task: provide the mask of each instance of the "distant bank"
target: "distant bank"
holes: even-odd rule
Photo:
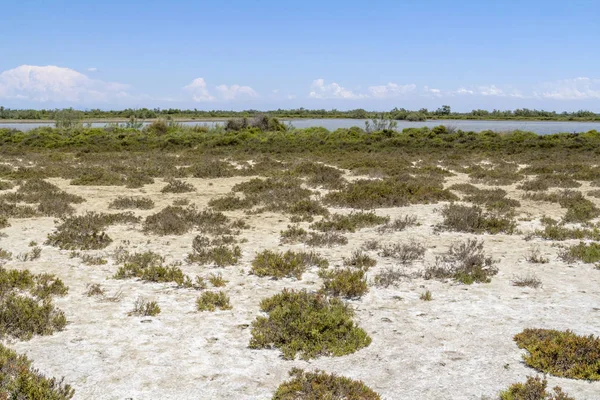
[[[592,130],[600,130],[600,122],[574,121],[553,121],[527,120],[478,120],[456,119],[434,119],[423,121],[407,121],[401,120],[397,121],[397,129],[401,130],[406,128],[433,127],[440,125],[444,125],[458,130],[478,132],[489,130],[497,132],[505,132],[519,130],[533,132],[542,135],[558,133],[573,133],[586,132]],[[331,130],[356,126],[364,128],[367,119],[334,118],[318,119],[288,119],[282,118],[281,120],[292,125],[297,128],[322,127]],[[6,128],[27,131],[40,127],[48,126],[53,127],[55,121],[25,120],[1,120],[0,128]],[[202,125],[212,127],[227,120],[229,118],[205,118],[197,120],[187,119],[176,119],[173,121],[186,126]],[[103,127],[108,124],[123,123],[127,121],[126,119],[103,119],[99,120],[85,120],[83,124],[89,124],[93,127]],[[150,124],[153,119],[144,120],[144,125]]]

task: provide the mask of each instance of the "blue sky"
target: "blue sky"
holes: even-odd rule
[[[71,106],[78,108],[173,107],[208,109],[336,108],[345,109],[437,108],[445,103],[460,111],[482,108],[513,109],[523,107],[563,110],[589,109],[600,112],[600,29],[597,19],[600,14],[600,0],[551,1],[525,0],[518,1],[424,0],[362,2],[350,1],[223,1],[219,2],[134,0],[77,1],[8,1],[2,7],[0,62],[0,106],[44,108]]]

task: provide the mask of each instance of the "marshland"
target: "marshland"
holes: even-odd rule
[[[296,128],[269,114],[228,119],[215,126],[189,126],[162,118],[143,126],[86,127],[67,110],[56,118],[58,127],[41,127],[29,130],[0,129],[0,315],[2,391],[18,398],[77,399],[99,398],[390,399],[597,399],[600,392],[600,170],[600,131],[541,135],[525,131],[465,131],[449,126],[398,129],[391,118],[376,118],[364,126],[328,130],[322,127]]]

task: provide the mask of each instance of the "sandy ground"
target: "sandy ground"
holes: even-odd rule
[[[527,327],[570,329],[580,334],[598,334],[600,326],[600,271],[587,264],[568,265],[556,258],[559,249],[543,239],[524,240],[524,235],[537,227],[542,214],[559,217],[564,211],[556,205],[522,201],[520,235],[481,235],[487,252],[498,261],[499,273],[490,284],[462,285],[446,282],[404,279],[397,287],[381,288],[371,286],[368,295],[350,303],[356,311],[356,321],[373,337],[372,345],[348,356],[307,361],[285,361],[278,350],[249,350],[250,324],[259,313],[259,301],[287,287],[317,289],[322,284],[315,268],[304,275],[302,280],[285,279],[277,281],[249,275],[250,263],[256,253],[265,249],[303,249],[304,245],[280,246],[279,232],[287,227],[289,218],[275,214],[247,216],[241,212],[227,213],[231,217],[245,217],[252,228],[243,232],[243,258],[239,265],[220,269],[183,263],[182,270],[192,276],[220,272],[229,282],[224,289],[230,296],[233,310],[201,313],[195,310],[196,291],[130,280],[110,279],[118,267],[110,257],[108,265],[88,266],[68,257],[70,252],[42,244],[55,225],[54,218],[11,220],[12,227],[1,230],[9,236],[0,239],[0,246],[16,255],[28,251],[32,239],[42,246],[42,259],[31,262],[10,261],[5,267],[57,274],[71,288],[68,295],[55,301],[70,321],[65,330],[53,335],[8,343],[13,349],[26,354],[45,375],[62,377],[76,389],[75,399],[269,399],[292,367],[319,369],[362,380],[386,399],[473,399],[494,398],[501,389],[537,373],[522,363],[522,353],[511,337]],[[426,259],[410,268],[418,270],[447,250],[451,243],[473,235],[434,232],[433,226],[441,221],[440,204],[376,210],[377,214],[395,217],[408,214],[417,216],[420,225],[397,233],[381,235],[373,228],[350,234],[347,246],[318,249],[336,267],[368,238],[390,243],[416,239],[427,247]],[[187,198],[202,209],[210,198],[227,193],[234,184],[249,178],[236,178],[214,180],[190,179],[198,191],[188,194],[161,194],[162,180],[138,190],[119,187],[75,187],[62,180],[51,180],[69,192],[86,197],[87,202],[77,206],[78,211],[108,211],[108,202],[122,194],[151,196],[157,204],[154,210],[135,212],[142,216],[153,214],[176,199]],[[155,237],[143,234],[139,226],[112,226],[107,231],[114,241],[106,250],[88,253],[108,256],[120,245],[132,251],[152,250],[166,256],[168,261],[183,261],[191,249],[192,239],[199,231],[180,236]],[[600,398],[600,384],[548,377],[550,386],[559,385],[578,400]],[[163,312],[156,317],[127,317],[139,295],[158,302]],[[85,296],[86,284],[101,283],[108,293],[123,292],[121,302],[104,302]],[[521,288],[510,285],[513,276],[534,273],[544,283],[541,289]],[[548,264],[530,264],[524,258],[536,246],[551,260]],[[379,263],[369,271],[369,279],[394,262],[371,253]],[[466,181],[464,174],[447,179],[447,185]],[[418,298],[426,290],[432,291],[433,301],[425,302]],[[520,199],[514,187],[505,187],[513,197]],[[351,210],[330,210],[343,213]]]

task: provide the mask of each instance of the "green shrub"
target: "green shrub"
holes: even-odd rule
[[[536,370],[556,376],[574,379],[600,380],[600,338],[592,336],[579,336],[571,331],[561,331],[545,329],[526,329],[513,337],[519,347],[526,350],[530,353],[524,356],[525,363]]]
[[[477,282],[487,283],[491,281],[491,277],[498,273],[498,269],[495,265],[495,261],[491,257],[487,257],[483,251],[483,242],[475,239],[469,239],[465,242],[461,242],[453,243],[447,253],[440,257],[437,257],[435,265],[426,268],[424,274],[424,279],[441,279],[450,278],[467,285]]]
[[[224,214],[210,210],[198,211],[193,207],[184,208],[177,206],[167,206],[158,213],[148,216],[144,222],[143,229],[146,232],[157,234],[162,236],[167,235],[182,235],[194,228],[203,230],[204,232],[216,234],[227,234],[232,232],[233,225],[229,225],[229,220]]]
[[[562,220],[566,223],[571,223],[586,222],[600,215],[600,210],[590,200],[585,198],[581,192],[567,191],[563,191],[560,196],[559,203],[562,207],[568,209]]]
[[[149,198],[145,197],[132,197],[120,196],[114,200],[109,203],[109,208],[114,209],[135,209],[146,210],[154,208],[154,201]]]
[[[333,191],[327,194],[324,199],[326,203],[335,206],[365,209],[406,206],[412,204],[423,204],[435,203],[442,201],[448,201],[458,199],[455,195],[439,186],[431,186],[417,180],[399,181],[392,179],[385,180],[360,180],[347,184],[341,191]]]
[[[364,269],[345,268],[331,271],[321,271],[320,276],[324,279],[322,291],[327,294],[349,298],[359,298],[368,292],[368,287]]]
[[[133,316],[154,316],[158,315],[161,311],[160,307],[158,306],[157,302],[153,301],[147,301],[140,297],[135,301],[134,305],[134,309],[127,314]]]
[[[308,238],[308,232],[304,229],[297,225],[288,225],[288,229],[281,231],[281,243],[297,243],[306,241]]]
[[[294,277],[301,280],[303,272],[313,263],[318,263],[312,265],[325,266],[326,261],[317,257],[310,256],[311,253],[297,253],[289,250],[284,253],[266,250],[257,254],[252,263],[252,267],[251,272],[256,275],[262,277],[269,276],[278,279],[286,277]]]
[[[432,295],[430,291],[428,290],[425,291],[425,292],[420,295],[420,300],[425,301],[432,301]]]
[[[344,245],[348,243],[348,238],[336,232],[326,232],[321,234],[315,232],[311,232],[304,242],[311,247],[332,247],[338,245]]]
[[[32,368],[32,362],[24,355],[19,355],[0,343],[0,398],[7,399],[60,400],[66,400],[71,399],[74,395],[74,390],[62,380],[58,380],[54,378],[47,378],[37,370]]]
[[[208,279],[211,284],[215,287],[221,287],[225,286],[228,282],[229,281],[225,280],[221,274],[210,274]]]
[[[391,245],[383,246],[379,254],[383,257],[389,257],[393,258],[397,260],[403,264],[409,264],[418,259],[423,257],[427,249],[421,244],[414,241],[407,243],[399,243]]]
[[[383,224],[389,222],[389,217],[384,217],[378,216],[373,212],[352,212],[348,215],[334,214],[318,222],[312,224],[309,228],[324,232],[329,232],[333,231],[342,232],[354,232],[359,229]]]
[[[76,216],[62,219],[62,223],[58,226],[54,232],[48,235],[47,244],[67,250],[95,250],[104,248],[110,244],[113,240],[102,230],[111,225],[115,224],[134,223],[139,222],[139,218],[130,213],[108,214],[90,212],[81,216]]]
[[[207,311],[214,312],[217,308],[223,310],[228,310],[232,308],[229,298],[224,292],[209,292],[211,291],[202,293],[202,295],[198,297],[197,302],[197,310],[202,312]]]
[[[400,217],[396,219],[392,222],[387,223],[378,228],[378,232],[382,234],[391,232],[395,232],[402,231],[411,226],[418,226],[419,224],[417,220],[416,216],[412,216],[406,215],[407,216]]]
[[[500,400],[576,400],[562,391],[562,389],[558,386],[554,388],[552,393],[547,392],[547,380],[537,376],[535,377],[527,377],[526,383],[520,383],[512,384],[507,390],[500,392]]]
[[[119,174],[100,167],[85,167],[77,171],[77,178],[71,180],[70,184],[76,186],[122,186],[125,182],[124,178]]]
[[[355,250],[350,258],[344,260],[344,265],[348,266],[365,270],[365,271],[372,267],[373,267],[377,264],[376,260],[372,258],[360,250]]]
[[[309,359],[321,356],[341,356],[353,353],[371,343],[371,338],[352,321],[353,312],[347,305],[337,298],[328,298],[323,295],[285,289],[284,291],[270,298],[264,299],[261,303],[261,311],[268,313],[268,317],[258,317],[252,324],[252,336],[249,347],[255,349],[276,347],[282,351],[284,359],[294,359],[299,352],[302,359]]]
[[[351,379],[325,373],[318,370],[314,372],[306,372],[300,369],[294,368],[289,372],[291,379],[281,384],[274,395],[272,400],[311,400],[322,399],[341,400],[345,399],[352,400],[379,400],[380,396],[360,381],[351,380]]]
[[[67,323],[66,318],[63,312],[55,308],[50,299],[40,300],[25,296],[16,295],[11,293],[2,297],[0,305],[0,336],[11,336],[26,340],[30,339],[34,335],[50,335],[57,331],[63,330]]]
[[[12,182],[8,181],[0,181],[0,191],[12,189],[14,186]]]
[[[600,261],[600,244],[592,242],[593,243],[585,244],[583,241],[578,244],[570,247],[558,255],[566,262],[573,262],[577,260],[583,261],[585,263],[595,263]]]
[[[510,218],[506,216],[501,216],[489,213],[484,213],[480,207],[476,206],[467,206],[456,204],[450,204],[443,207],[441,211],[444,219],[441,225],[437,226],[437,229],[454,231],[472,233],[481,233],[486,232],[492,234],[505,233],[510,234],[514,232],[516,228],[516,223]]]
[[[196,191],[195,187],[192,185],[183,181],[177,180],[170,180],[165,187],[164,186],[161,190],[162,193],[187,193]]]

